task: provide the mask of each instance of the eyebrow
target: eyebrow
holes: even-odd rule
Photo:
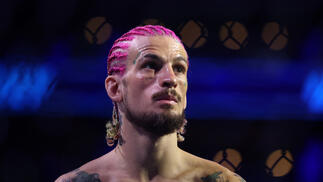
[[[155,54],[149,53],[145,55],[144,54],[143,58],[148,58],[162,60],[164,59],[159,56]],[[184,57],[180,56],[179,56],[175,58],[174,61],[175,62],[184,61],[187,65],[188,63],[188,62]]]
[[[175,58],[175,60],[176,62],[180,61],[184,61],[188,66],[188,61],[183,57],[181,56],[179,56]]]
[[[149,53],[145,55],[142,57],[147,58],[158,59],[162,60],[163,59],[159,56],[155,54]]]

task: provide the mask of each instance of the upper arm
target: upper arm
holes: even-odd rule
[[[228,181],[233,182],[246,182],[241,176],[235,173],[231,173],[233,174],[229,176],[231,177],[229,178],[230,180]]]

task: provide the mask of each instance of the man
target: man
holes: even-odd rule
[[[184,112],[186,107],[187,77],[187,72],[189,65],[188,56],[185,49],[180,40],[172,31],[161,26],[154,26],[148,25],[143,27],[137,27],[131,30],[116,41],[110,51],[108,58],[108,76],[105,81],[106,90],[114,105],[113,120],[107,124],[107,139],[108,145],[112,145],[116,139],[119,143],[111,152],[82,166],[76,170],[59,177],[56,182],[86,182],[90,181],[103,182],[173,182],[177,181],[190,182],[243,182],[243,179],[215,162],[203,159],[188,153],[178,148],[177,142],[183,140],[182,134],[186,123]]]

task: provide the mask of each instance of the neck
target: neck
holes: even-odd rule
[[[142,180],[140,181],[146,181],[156,176],[171,177],[179,173],[179,170],[181,170],[180,165],[182,162],[181,155],[181,151],[177,145],[177,139],[176,132],[159,137],[154,136],[150,133],[142,130],[144,129],[139,128],[128,121],[123,116],[123,122],[121,128],[121,134],[123,141],[124,141],[122,145],[118,144],[115,150],[122,158],[124,168]]]

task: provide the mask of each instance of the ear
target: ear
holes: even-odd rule
[[[110,75],[106,78],[105,83],[105,87],[108,95],[114,103],[115,102],[120,102],[122,100],[122,96],[120,84],[120,78],[118,76],[114,75]]]

